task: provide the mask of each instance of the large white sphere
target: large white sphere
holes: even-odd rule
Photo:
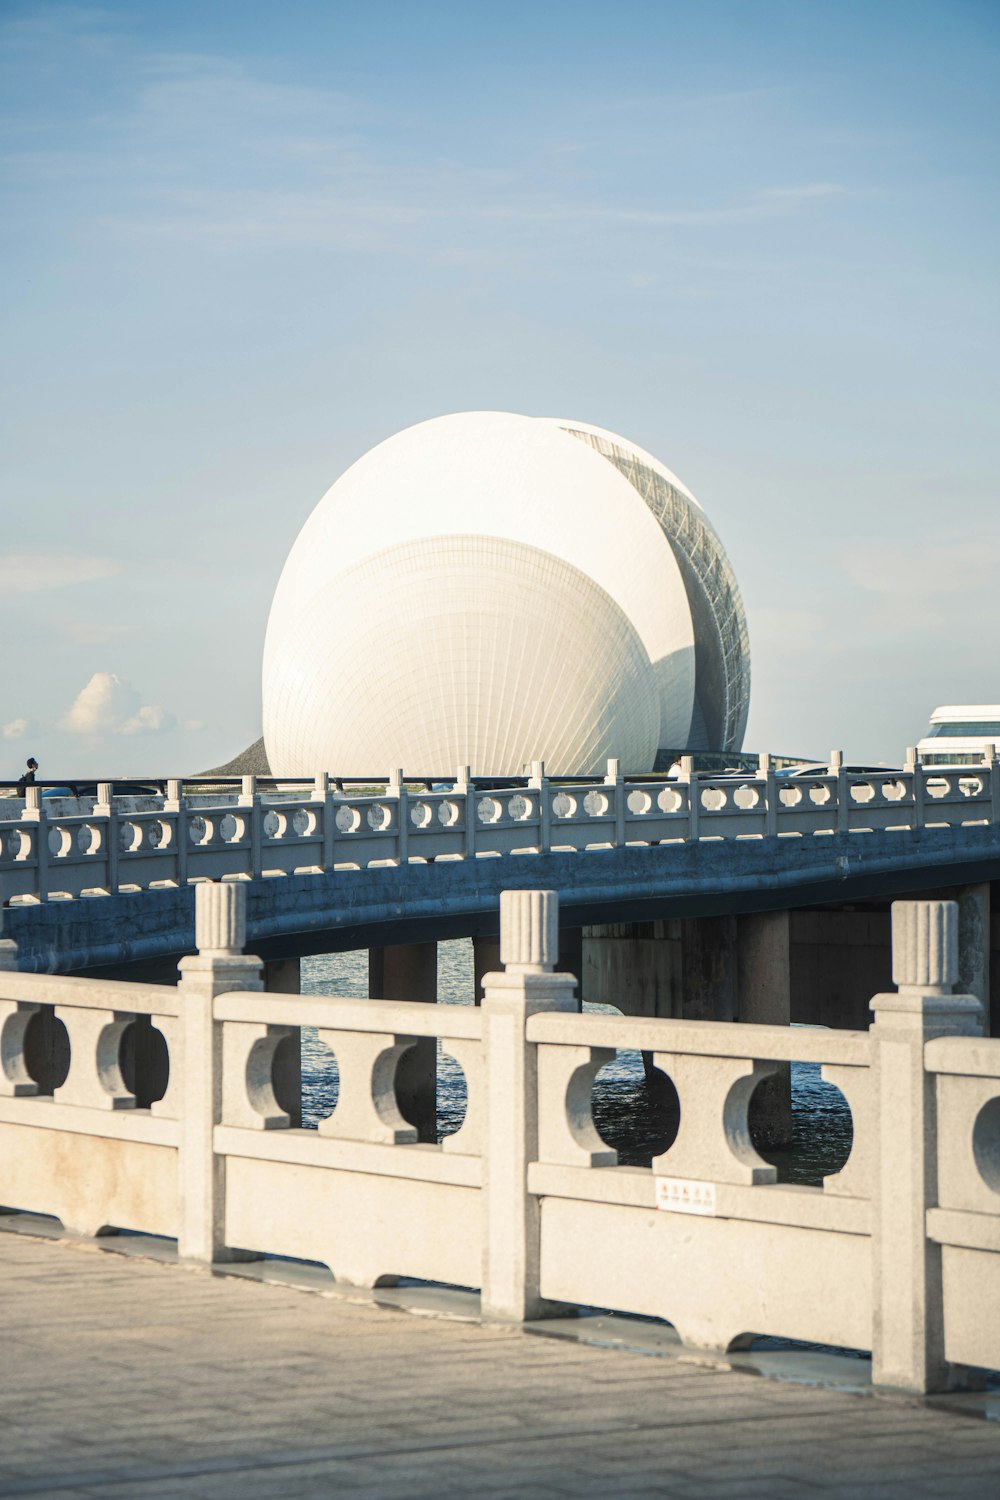
[[[502,413],[463,413],[426,422],[397,434],[366,454],[333,485],[305,523],[281,574],[268,625],[263,672],[264,737],[271,768],[278,774],[379,774],[398,766],[410,774],[445,775],[466,764],[479,774],[514,774],[535,758],[557,772],[594,772],[615,754],[629,770],[651,768],[658,746],[686,744],[695,703],[695,639],[687,588],[662,525],[628,476],[565,424]]]

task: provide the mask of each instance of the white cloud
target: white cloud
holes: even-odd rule
[[[112,577],[121,571],[123,564],[110,558],[94,556],[79,556],[67,554],[0,554],[0,592],[33,593]]]
[[[16,740],[21,738],[32,728],[31,721],[25,718],[17,718],[3,725],[2,732],[3,738],[7,740]]]
[[[159,705],[144,705],[139,708],[136,713],[124,722],[117,731],[124,735],[132,735],[159,732],[173,727],[176,721],[173,715]]]
[[[114,673],[100,672],[94,674],[77,695],[70,707],[56,726],[63,731],[92,737],[118,732],[123,724],[138,712],[140,705],[139,694]]]
[[[114,673],[100,672],[93,674],[58,723],[57,728],[64,732],[95,738],[113,734],[129,736],[162,732],[176,727],[176,719],[173,713],[157,704],[141,704],[139,693],[127,682]]]

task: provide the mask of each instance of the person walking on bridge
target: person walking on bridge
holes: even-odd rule
[[[23,799],[26,793],[27,786],[35,783],[38,763],[34,757],[28,757],[25,770],[21,774],[17,786],[17,795]]]

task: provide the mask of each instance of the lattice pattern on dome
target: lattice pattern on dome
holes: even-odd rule
[[[689,564],[681,569],[687,586],[696,581],[718,630],[717,649],[721,657],[725,701],[722,719],[722,744],[708,748],[739,749],[743,741],[749,709],[750,681],[749,637],[743,603],[735,576],[718,536],[700,507],[647,464],[603,435],[566,426],[563,430],[591,446],[621,472],[645,501],[662,528],[680,562]]]

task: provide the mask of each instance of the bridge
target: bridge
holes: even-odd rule
[[[306,785],[266,789],[248,775],[233,792],[188,793],[174,780],[160,797],[121,799],[103,782],[95,800],[53,807],[32,787],[19,817],[0,820],[0,882],[6,928],[27,970],[170,980],[194,940],[194,887],[202,880],[240,881],[247,889],[249,937],[273,987],[298,989],[297,964],[302,955],[366,947],[372,951],[372,994],[434,999],[436,941],[461,935],[475,940],[477,977],[495,966],[498,892],[511,885],[555,889],[561,899],[563,962],[581,975],[586,998],[608,1000],[639,1014],[863,1025],[870,992],[889,975],[888,901],[906,894],[949,894],[960,902],[962,981],[992,1013],[991,1031],[1000,1032],[1000,933],[993,933],[988,885],[1000,870],[1000,765],[988,755],[981,768],[925,771],[910,751],[903,771],[850,775],[835,752],[824,776],[785,778],[762,755],[756,774],[698,774],[685,762],[678,780],[624,778],[613,761],[603,779],[549,779],[540,763],[523,785],[497,787],[460,769],[453,783],[434,790],[409,785],[401,769],[365,792],[344,790],[323,773]]]

